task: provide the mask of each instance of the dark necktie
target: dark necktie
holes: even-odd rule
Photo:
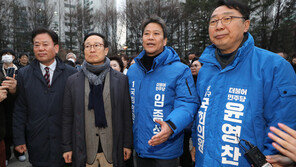
[[[48,87],[50,87],[50,78],[49,67],[46,67],[44,68],[46,72],[44,76],[46,82]]]

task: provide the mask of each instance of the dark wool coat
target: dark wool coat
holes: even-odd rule
[[[4,139],[5,133],[5,113],[3,105],[3,101],[1,102],[0,103],[0,141]],[[2,81],[4,78],[3,74],[1,72],[0,75],[0,86],[2,82]]]
[[[11,146],[13,141],[12,140],[12,115],[14,107],[14,105],[16,98],[16,94],[10,94],[8,91],[7,96],[7,98],[3,101],[2,102],[2,109],[5,114],[5,145],[7,146]],[[5,80],[5,76],[3,70],[2,71],[3,65],[4,64],[0,64],[0,71],[1,75],[3,75],[2,81]],[[16,68],[15,73],[16,78],[17,76],[18,70]]]
[[[81,71],[69,77],[65,90],[63,110],[63,152],[73,151],[72,160],[73,161],[72,165],[76,167],[80,167],[85,166],[86,162],[86,152],[85,129],[85,119],[84,115],[85,109],[85,92],[84,94],[85,86],[85,74]],[[128,85],[128,80],[126,76],[118,72],[111,69],[110,72],[110,92],[112,112],[113,142],[113,150],[112,154],[113,164],[114,167],[120,167],[124,166],[123,153],[123,147],[128,148],[132,148],[132,120],[129,90]]]
[[[29,155],[29,161],[35,166],[51,166],[55,167],[62,166],[64,162],[62,155],[61,145],[62,113],[62,103],[66,81],[68,77],[76,72],[76,69],[64,64],[60,59],[56,58],[57,62],[56,68],[54,72],[51,86],[48,88],[40,68],[39,62],[35,60],[29,65],[19,70],[18,77],[18,94],[13,115],[13,132],[14,142],[16,146],[19,145],[26,144]]]

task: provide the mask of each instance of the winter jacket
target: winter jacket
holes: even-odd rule
[[[271,145],[272,140],[268,138],[267,133],[270,132],[269,127],[273,126],[277,127],[277,123],[281,122],[295,129],[296,125],[296,77],[291,66],[287,61],[276,54],[254,46],[254,41],[252,36],[248,33],[248,39],[238,50],[235,59],[226,68],[222,69],[215,56],[216,46],[212,45],[206,48],[199,60],[203,65],[199,73],[197,80],[197,91],[201,105],[197,115],[197,120],[195,128],[194,143],[196,147],[196,167],[203,166],[213,167],[214,166],[232,166],[249,167],[250,165],[244,155],[244,150],[239,146],[238,141],[243,139],[258,147],[265,155],[277,154],[276,149]],[[241,142],[245,148],[250,149],[242,140]]]
[[[133,119],[134,123],[133,127],[134,139],[134,146],[138,156],[145,158],[170,159],[177,158],[182,154],[183,136],[183,129],[192,122],[195,113],[197,109],[196,91],[191,72],[188,66],[182,64],[176,52],[170,47],[164,47],[164,51],[153,60],[153,64],[151,70],[147,71],[142,64],[140,60],[146,53],[142,51],[139,56],[135,58],[135,62],[129,69],[127,75],[129,79],[130,92],[132,101]],[[152,146],[148,145],[148,141],[155,135],[161,131],[160,125],[153,121],[157,119],[167,121],[174,133],[172,135],[166,142],[156,146]]]
[[[13,129],[14,145],[19,145],[26,144],[28,150],[30,163],[34,166],[54,166],[52,167],[62,166],[64,162],[62,155],[61,143],[62,138],[61,134],[62,126],[62,107],[64,90],[67,78],[71,75],[76,72],[75,68],[65,65],[61,60],[56,58],[57,64],[53,77],[51,86],[48,89],[46,82],[39,66],[39,62],[35,60],[29,65],[19,70],[18,77],[18,91],[19,93],[15,105],[13,116]]]

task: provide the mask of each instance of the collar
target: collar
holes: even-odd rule
[[[248,53],[255,47],[254,42],[254,40],[252,36],[248,31],[246,34],[247,36],[246,41],[243,42],[241,47],[239,47],[236,53],[236,57],[234,61],[232,62],[235,64],[239,61],[243,60],[245,57],[249,55]],[[205,64],[206,63],[217,65],[219,64],[219,63],[216,58],[215,52],[217,48],[213,43],[212,45],[208,46],[204,51],[201,56],[199,60],[200,62]]]
[[[44,70],[45,67],[47,67],[52,71],[54,71],[56,68],[57,62],[55,58],[54,61],[50,66],[46,66],[43,64],[39,62],[41,70]]]

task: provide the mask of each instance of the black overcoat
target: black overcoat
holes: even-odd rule
[[[73,161],[72,165],[76,167],[80,167],[85,166],[86,162],[85,122],[84,116],[85,108],[85,74],[81,71],[69,77],[65,90],[64,98],[63,113],[63,152],[73,151],[72,160]],[[112,121],[113,143],[113,150],[112,154],[113,164],[114,167],[120,167],[124,166],[123,155],[123,147],[128,148],[132,148],[132,122],[131,107],[129,91],[128,82],[127,76],[120,73],[111,69],[110,70],[110,92],[112,112]]]
[[[62,121],[62,104],[65,85],[68,77],[76,72],[76,69],[64,64],[60,59],[56,58],[57,64],[53,76],[51,86],[48,88],[40,68],[39,62],[35,60],[29,65],[19,70],[17,81],[18,81],[18,94],[13,115],[13,130],[14,144],[19,145],[26,144],[29,155],[29,161],[35,166],[51,166],[55,167],[63,165],[64,161],[62,156],[61,143],[62,135],[61,137]]]

